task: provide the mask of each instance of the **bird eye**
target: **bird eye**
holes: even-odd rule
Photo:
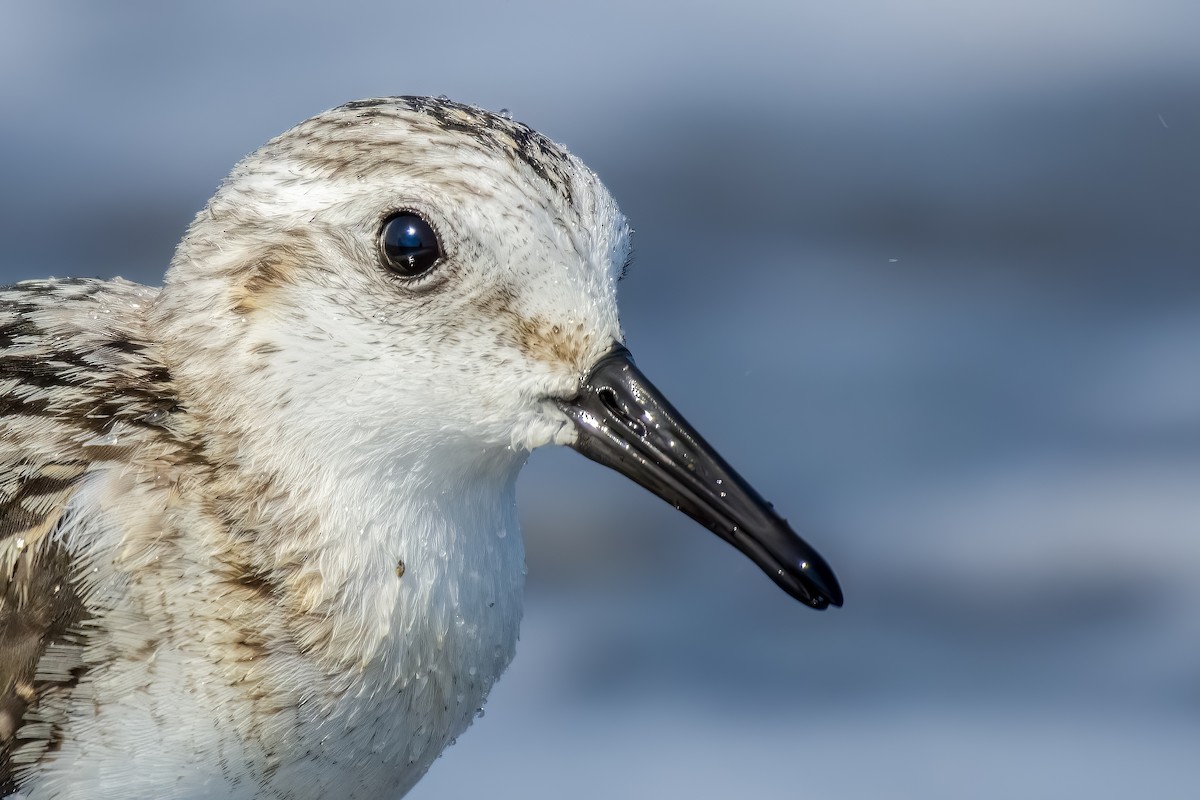
[[[412,212],[400,212],[387,219],[381,231],[381,247],[384,266],[404,277],[417,277],[429,271],[443,255],[435,230],[423,219]]]

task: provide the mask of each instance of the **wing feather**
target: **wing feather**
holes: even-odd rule
[[[141,315],[134,312],[152,302],[155,291],[123,281],[70,280],[29,282],[0,290],[0,797],[15,791],[21,765],[57,747],[57,725],[47,698],[70,692],[86,670],[82,658],[89,614],[77,557],[57,533],[64,524],[71,499],[88,473],[129,455],[105,439],[118,426],[146,429],[146,418],[174,407],[168,374],[139,341]]]

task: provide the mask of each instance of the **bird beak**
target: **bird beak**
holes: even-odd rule
[[[619,344],[597,363],[574,398],[557,402],[574,424],[578,434],[574,449],[593,460],[622,473],[677,508],[743,552],[791,596],[818,610],[844,602],[838,582],[828,564],[706,443],[634,364],[629,351]]]

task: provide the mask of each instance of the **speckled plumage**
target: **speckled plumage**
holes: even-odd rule
[[[121,281],[37,281],[0,290],[0,791],[35,800],[78,798],[378,798],[403,796],[451,739],[465,729],[514,652],[525,560],[513,502],[515,477],[529,449],[575,436],[553,400],[576,392],[582,375],[620,336],[614,286],[629,249],[627,224],[598,179],[568,152],[519,123],[465,105],[422,97],[352,102],[302,123],[242,161],[192,224],[177,251],[161,291]],[[382,221],[397,210],[418,210],[439,231],[444,262],[426,278],[407,283],[380,266],[378,235]]]

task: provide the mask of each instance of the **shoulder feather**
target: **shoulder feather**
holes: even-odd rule
[[[128,460],[148,439],[167,436],[161,423],[176,408],[168,372],[154,356],[143,330],[143,310],[152,303],[158,291],[123,281],[53,280],[28,282],[0,289],[0,797],[14,791],[22,754],[56,748],[54,721],[37,712],[49,695],[70,692],[84,671],[82,656],[88,614],[85,582],[79,580],[78,558],[56,534],[64,526],[71,497],[89,472]]]

